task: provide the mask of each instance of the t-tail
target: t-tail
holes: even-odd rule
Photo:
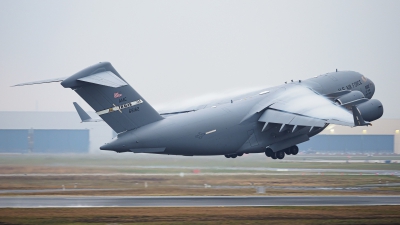
[[[132,130],[140,127],[163,119],[155,109],[138,93],[124,80],[109,62],[102,62],[85,69],[67,78],[59,78],[51,80],[40,81],[20,84],[15,86],[36,84],[62,81],[61,85],[66,88],[70,88],[83,98],[96,112],[117,134],[128,130]]]

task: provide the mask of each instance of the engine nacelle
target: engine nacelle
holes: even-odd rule
[[[369,121],[370,122],[379,119],[383,114],[383,107],[382,103],[378,100],[374,99],[372,99],[360,104],[356,106],[360,112],[361,115],[365,121]]]
[[[351,91],[351,92],[344,95],[336,99],[335,101],[341,105],[344,105],[350,102],[356,101],[357,100],[364,99],[365,97],[363,93],[355,90],[356,91]]]

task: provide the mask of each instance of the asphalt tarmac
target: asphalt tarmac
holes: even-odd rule
[[[248,206],[344,206],[367,205],[400,205],[400,196],[276,196],[272,197],[260,196],[165,196],[161,197],[155,196],[132,197],[128,196],[124,197],[105,196],[87,197],[60,197],[0,197],[0,208],[22,208],[67,207],[210,207],[223,206],[227,207]]]

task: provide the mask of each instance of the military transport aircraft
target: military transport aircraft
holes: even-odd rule
[[[299,151],[297,144],[307,141],[313,136],[321,132],[330,124],[340,125],[352,127],[357,126],[369,126],[370,122],[379,119],[383,114],[383,106],[379,100],[371,99],[375,91],[375,84],[360,73],[349,71],[338,71],[317,76],[304,80],[293,80],[282,85],[261,90],[234,97],[226,101],[210,103],[206,105],[195,106],[183,111],[174,111],[163,113],[158,112],[124,80],[109,62],[102,62],[85,69],[69,77],[32,82],[15,85],[19,86],[55,82],[60,82],[64,88],[70,88],[83,98],[96,112],[101,118],[93,119],[75,103],[74,104],[83,122],[91,122],[104,121],[119,135],[111,141],[99,148],[103,150],[109,150],[117,152],[151,153],[160,154],[192,156],[203,155],[223,155],[227,158],[235,158],[244,154],[265,152],[265,155],[274,159],[282,159],[287,155],[296,155]]]

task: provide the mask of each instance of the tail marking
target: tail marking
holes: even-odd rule
[[[143,103],[143,101],[144,100],[140,99],[139,100],[128,103],[126,103],[122,105],[116,106],[114,104],[114,107],[107,109],[96,112],[99,116],[102,115],[116,111],[120,111],[120,113],[122,109],[133,107],[133,106],[138,105]],[[139,109],[135,110],[138,111],[139,111]],[[134,112],[133,110],[132,112]]]

